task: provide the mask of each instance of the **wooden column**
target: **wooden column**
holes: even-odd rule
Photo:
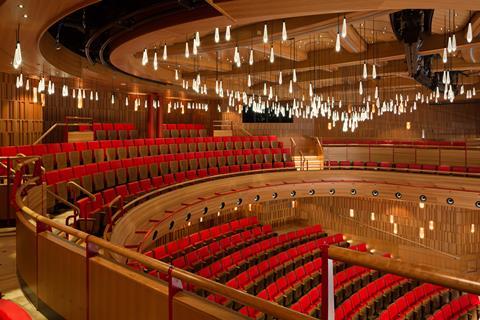
[[[149,94],[147,100],[147,137],[150,138],[155,138],[154,117],[153,98],[153,94]]]
[[[166,102],[163,96],[158,95],[157,97],[159,102],[159,106],[157,108],[157,137],[162,137],[163,135],[162,126],[164,121],[163,116],[164,111]]]

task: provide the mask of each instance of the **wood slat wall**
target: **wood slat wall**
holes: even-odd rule
[[[29,144],[36,140],[42,133],[42,106],[38,103],[33,103],[32,96],[32,89],[26,92],[25,88],[17,89],[15,85],[16,75],[12,74],[0,73],[0,146],[17,145]]]
[[[480,265],[480,234],[478,230],[471,234],[471,225],[474,224],[476,229],[480,228],[480,217],[477,211],[442,205],[426,204],[422,210],[417,203],[382,199],[342,197],[313,197],[296,199],[296,208],[292,209],[292,200],[279,200],[260,203],[253,206],[253,210],[259,217],[263,223],[276,222],[279,218],[289,222],[301,221],[306,225],[321,224],[324,228],[333,232],[340,232],[349,235],[358,241],[365,241],[374,248],[390,252],[403,259],[413,262],[434,265],[438,263],[447,268],[464,272],[478,272]],[[407,241],[393,235],[393,226],[390,222],[390,215],[394,216],[394,221],[398,226],[398,236],[408,239]],[[425,235],[424,239],[420,239],[419,233],[420,227],[424,228]],[[443,252],[449,255],[458,256],[458,260],[438,252],[436,250]],[[349,217],[350,209],[354,209],[354,218]],[[433,221],[433,230],[429,230],[429,221]],[[371,221],[371,212],[375,212],[375,220]],[[424,248],[416,243],[429,247]]]
[[[422,128],[424,131],[426,139],[456,140],[461,140],[480,136],[480,119],[479,106],[478,101],[466,104],[428,105],[419,105],[416,111],[398,116],[390,113],[384,115],[380,117],[375,116],[373,120],[360,123],[358,128],[353,132],[342,132],[342,125],[338,122],[333,130],[328,130],[328,121],[323,118],[315,119],[315,135],[321,137],[369,138],[388,139],[417,139],[422,138]],[[410,130],[406,130],[406,122],[410,122],[411,126]]]

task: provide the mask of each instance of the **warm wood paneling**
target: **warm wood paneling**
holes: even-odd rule
[[[37,254],[38,260],[38,298],[57,313],[66,319],[85,319],[87,310],[86,307],[86,283],[87,279],[86,272],[86,261],[85,250],[48,232],[45,232],[38,235],[38,250]]]
[[[16,75],[12,74],[0,73],[0,146],[11,145],[19,145],[30,144],[36,140],[42,133],[42,106],[38,103],[33,103],[32,96],[32,88],[28,91],[23,88],[17,89],[15,85]]]

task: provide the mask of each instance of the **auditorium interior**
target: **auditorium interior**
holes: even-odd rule
[[[0,320],[62,319],[269,320],[347,319],[480,320],[480,93],[480,0],[339,0],[335,1],[301,0],[0,0],[0,179]]]

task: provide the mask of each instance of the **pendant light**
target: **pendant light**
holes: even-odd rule
[[[229,24],[226,28],[225,36],[225,40],[228,41],[230,41],[231,37],[231,27]]]
[[[195,44],[198,48],[200,45],[200,35],[198,31],[197,31],[195,35]]]
[[[275,58],[274,55],[274,49],[272,44],[270,51],[270,63],[274,63]]]
[[[146,47],[143,52],[142,61],[142,66],[145,66],[148,62],[148,53]]]
[[[94,99],[93,91],[90,91],[90,93],[89,97],[90,101],[93,101]]]
[[[287,34],[286,24],[285,21],[283,21],[282,26],[282,41],[286,41],[288,37]]]
[[[279,80],[278,81],[279,85],[282,85],[283,81],[282,71],[280,71],[279,74]]]
[[[14,53],[13,64],[14,69],[18,69],[21,66],[22,62],[22,57],[20,41],[19,39],[20,25],[19,25],[17,30],[16,39],[17,37],[16,45]]]
[[[268,95],[267,94],[267,87],[266,82],[264,82],[263,93],[264,96]]]
[[[189,59],[188,58],[190,57],[189,48],[188,41],[186,41],[185,46],[185,58]]]
[[[178,69],[175,69],[175,80],[177,80],[178,82],[179,78],[179,74]]]
[[[452,36],[452,52],[456,52],[457,48],[456,37],[454,33]]]
[[[268,29],[267,24],[264,25],[263,38],[263,43],[266,44],[268,43]]]
[[[157,52],[155,49],[153,63],[153,67],[155,71],[158,70],[158,63]]]
[[[86,91],[84,88],[82,91],[82,98],[85,99],[86,97]],[[54,94],[55,90],[55,85],[56,84],[52,83],[52,91]]]
[[[72,89],[72,98],[75,99],[76,97],[76,93],[75,89]]]
[[[470,43],[471,43],[473,39],[472,24],[471,22],[468,23],[467,36],[467,42]]]
[[[128,106],[129,105],[128,96],[126,96],[125,99],[125,106]]]
[[[313,87],[311,81],[309,84],[309,96],[312,97],[313,97]]]
[[[198,52],[197,50],[197,47],[195,39],[194,38],[192,47],[193,55],[196,56]]]
[[[254,54],[253,49],[250,49],[249,61],[249,65],[253,65],[254,61]]]
[[[447,63],[448,59],[447,48],[444,48],[443,55],[442,59],[444,64]]]
[[[367,79],[368,75],[367,66],[366,62],[364,62],[363,69],[363,78],[366,79]]]
[[[362,81],[359,81],[359,94],[362,95],[363,95],[363,88]]]
[[[165,42],[164,46],[163,55],[163,60],[166,61],[167,59],[167,46]]]
[[[452,39],[449,35],[448,40],[447,51],[448,53],[452,53],[453,49],[452,51]]]
[[[26,81],[26,86],[25,87],[26,91],[29,91],[30,89],[30,82],[28,78]]]
[[[290,80],[289,85],[289,94],[292,94],[293,92],[293,82],[294,81]]]
[[[375,79],[377,78],[377,75],[376,66],[377,65],[373,64],[372,69],[372,78]]]
[[[113,105],[115,102],[115,97],[113,93],[112,92],[111,99],[111,104]]]
[[[340,52],[341,47],[340,42],[340,34],[337,32],[336,40],[335,49],[336,52]]]
[[[95,94],[95,101],[98,101],[99,99],[98,91],[96,91]]]
[[[298,82],[297,81],[296,69],[294,67],[293,72],[292,78],[294,83]]]
[[[346,18],[344,15],[342,26],[342,32],[341,34],[342,38],[346,38],[347,34],[347,25]]]
[[[214,39],[215,43],[219,43],[220,39],[219,28],[217,27],[215,28]]]
[[[378,86],[376,86],[375,89],[375,96],[374,94],[376,100],[377,98],[378,100],[379,95]]]
[[[250,73],[249,75],[248,73],[247,86],[250,88],[252,86],[251,77]]]

